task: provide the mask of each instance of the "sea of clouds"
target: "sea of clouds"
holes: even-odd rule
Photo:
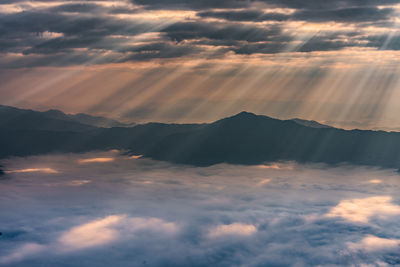
[[[196,167],[171,164],[123,154],[118,151],[92,153],[48,155],[6,159],[2,161],[6,174],[0,178],[0,266],[383,266],[400,264],[400,176],[395,170],[348,166],[304,165],[291,162],[251,166],[221,164],[208,167]]]

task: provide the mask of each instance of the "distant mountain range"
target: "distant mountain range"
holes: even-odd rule
[[[334,127],[322,124],[318,122],[311,120],[305,120],[297,118],[291,120],[301,125],[310,127],[315,128],[334,128]]]
[[[201,166],[206,166],[219,163],[254,164],[283,160],[294,160],[300,162],[320,162],[334,164],[345,162],[357,164],[399,168],[400,164],[400,133],[393,132],[337,129],[317,122],[298,119],[288,120],[280,120],[245,112],[207,124],[172,124],[154,123],[140,124],[130,127],[110,119],[85,115],[70,115],[57,111],[39,112],[0,106],[0,157],[19,156],[59,152],[80,152],[96,150],[117,149],[125,150],[133,154],[140,154],[158,160]],[[104,128],[113,124],[118,127]]]
[[[92,116],[80,113],[81,114],[66,114],[58,110],[50,110],[42,112],[0,105],[0,127],[12,129],[21,129],[59,131],[86,131],[98,128],[123,127],[130,127],[136,124],[124,124],[118,121],[104,117]]]

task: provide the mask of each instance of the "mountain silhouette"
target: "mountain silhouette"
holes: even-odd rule
[[[316,128],[334,128],[331,126],[325,125],[320,123],[316,121],[311,120],[305,120],[297,118],[291,120],[301,125]]]
[[[132,125],[123,124],[115,120],[102,117],[91,116],[84,114],[66,114],[58,110],[50,110],[43,112],[16,108],[8,106],[4,106],[0,105],[0,128],[15,129],[44,130],[55,131],[72,131],[77,132],[93,130],[99,127],[127,127]]]
[[[199,166],[207,166],[220,163],[245,164],[259,164],[267,162],[286,160],[292,160],[300,162],[319,162],[331,164],[344,163],[367,165],[395,168],[400,168],[400,133],[392,132],[360,130],[344,130],[327,126],[323,127],[314,122],[306,123],[300,123],[294,120],[281,120],[246,112],[242,112],[236,115],[207,124],[170,124],[156,123],[140,124],[133,127],[123,127],[101,128],[83,124],[86,128],[81,128],[73,130],[76,125],[61,126],[45,118],[41,121],[36,117],[39,127],[32,127],[31,122],[25,128],[20,118],[16,117],[17,123],[10,120],[4,126],[0,122],[0,157],[33,155],[34,154],[62,152],[79,152],[110,149],[121,149],[133,154],[141,154],[152,159]],[[9,125],[18,125],[18,127],[9,127]],[[56,129],[50,129],[55,125]]]
[[[135,123],[125,124],[113,119],[103,117],[99,116],[93,116],[82,113],[74,114],[66,114],[58,110],[48,110],[48,111],[41,113],[44,115],[51,118],[58,119],[66,121],[71,121],[76,122],[82,124],[98,127],[104,128],[119,127],[131,127],[135,125]]]

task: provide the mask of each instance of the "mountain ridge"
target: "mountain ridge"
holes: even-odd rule
[[[282,120],[246,112],[242,112],[235,115],[218,120],[212,123],[196,124],[175,124],[155,123],[139,124],[132,127],[121,127],[103,128],[93,127],[84,131],[60,130],[55,131],[47,128],[25,128],[21,127],[13,128],[0,127],[0,158],[12,156],[22,156],[47,153],[80,152],[99,150],[117,149],[127,151],[131,154],[139,154],[153,159],[198,166],[207,166],[220,163],[245,164],[260,164],[273,161],[290,160],[301,162],[319,162],[331,164],[345,163],[395,168],[400,168],[400,133],[368,130],[347,130],[330,127],[314,127],[300,124],[292,120]]]
[[[320,123],[314,120],[307,120],[297,118],[291,119],[289,119],[297,123],[302,125],[311,127],[316,128],[335,128],[335,127],[323,124]]]
[[[67,130],[74,131],[82,131],[93,130],[100,127],[102,128],[121,127],[130,127],[136,125],[122,123],[116,120],[98,116],[94,116],[81,113],[75,114],[67,114],[59,110],[51,109],[43,112],[26,109],[22,109],[4,105],[0,105],[0,127],[9,128],[28,128],[29,124],[31,129],[55,130],[59,130],[63,131]]]

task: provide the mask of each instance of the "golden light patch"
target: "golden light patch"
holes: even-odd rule
[[[347,244],[349,249],[352,250],[361,250],[369,252],[375,251],[388,250],[395,249],[399,248],[400,244],[400,240],[396,239],[392,239],[382,238],[376,236],[370,235],[368,235],[359,242],[348,242]]]
[[[271,169],[280,170],[281,168],[280,166],[276,164],[271,164],[273,165],[258,165],[258,168],[265,169]]]
[[[28,168],[24,169],[14,170],[5,171],[5,173],[26,173],[33,172],[50,173],[58,173],[58,171],[52,168]]]
[[[82,164],[89,163],[100,163],[111,162],[115,160],[114,158],[108,157],[100,157],[96,158],[92,158],[82,159],[78,161],[78,162]]]
[[[128,158],[132,159],[138,159],[143,157],[143,155],[133,155]]]
[[[375,184],[381,184],[383,181],[379,179],[372,179],[368,181],[368,183]]]
[[[92,182],[90,181],[92,180],[73,180],[69,182],[68,185],[71,186],[79,186],[84,185]]]
[[[257,186],[262,186],[266,184],[270,183],[271,179],[267,179],[269,178],[265,179],[264,179],[257,183]]]
[[[257,165],[258,168],[265,169],[282,170],[292,170],[293,168],[293,166],[287,165],[283,165],[275,164],[267,165],[261,164],[263,165]]]
[[[216,238],[224,236],[250,236],[257,232],[257,228],[254,225],[250,224],[237,223],[233,223],[231,224],[223,225],[219,225],[213,228],[209,231],[208,236],[210,238]]]
[[[331,218],[336,217],[340,217],[348,221],[356,223],[368,223],[371,217],[385,218],[391,216],[400,215],[400,206],[392,204],[392,197],[388,196],[377,196],[367,198],[343,200],[336,206],[331,209],[325,216]]]
[[[101,219],[92,221],[88,223],[78,226],[74,227],[65,233],[59,238],[59,242],[65,249],[69,250],[82,249],[105,244],[114,241],[118,235],[118,231],[112,228],[115,225],[120,222],[125,217],[118,215],[112,215]]]

